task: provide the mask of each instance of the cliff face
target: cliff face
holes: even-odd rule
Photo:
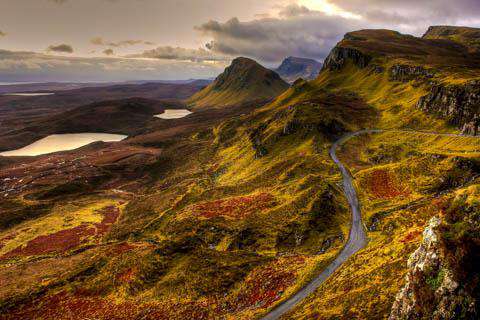
[[[476,80],[468,82],[464,85],[452,85],[448,86],[440,85],[436,85],[432,86],[430,93],[420,99],[417,104],[418,108],[429,113],[434,114],[445,119],[450,123],[462,129],[463,134],[478,135],[478,128],[480,124],[479,118],[480,114],[480,81]]]
[[[442,209],[443,213],[441,217],[433,217],[423,233],[423,241],[419,247],[410,257],[407,264],[409,270],[406,279],[406,285],[398,292],[388,320],[433,319],[478,319],[479,311],[479,252],[479,232],[478,209],[476,204],[466,204],[466,194],[460,197],[454,200],[451,205]]]
[[[364,68],[368,65],[372,58],[359,50],[352,48],[343,47],[337,46],[332,50],[325,60],[322,70],[326,69],[331,71],[336,70],[341,70],[348,60],[351,60],[354,64],[360,68]]]
[[[434,75],[433,71],[428,70],[421,66],[415,66],[400,64],[396,64],[391,67],[390,72],[390,79],[394,81],[407,82],[413,80],[423,80],[432,78]]]

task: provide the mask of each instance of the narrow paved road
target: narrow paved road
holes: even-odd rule
[[[336,151],[338,147],[353,137],[363,134],[382,132],[379,130],[363,130],[347,134],[335,142],[330,149],[330,156],[340,170],[343,178],[343,189],[351,209],[352,213],[352,223],[347,243],[340,253],[330,265],[325,269],[311,282],[288,299],[276,307],[268,314],[261,319],[266,320],[271,320],[278,319],[287,312],[292,309],[298,303],[316,290],[328,277],[334,273],[336,269],[350,257],[361,249],[366,245],[367,240],[362,221],[359,203],[356,191],[353,185],[352,178],[349,172],[337,157]]]

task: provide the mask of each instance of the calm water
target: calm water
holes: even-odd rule
[[[76,134],[54,134],[41,139],[29,145],[19,149],[0,153],[1,156],[34,156],[61,151],[72,150],[84,146],[93,142],[100,141],[109,142],[116,141],[120,141],[126,138],[126,135],[111,134],[103,133],[80,133]]]
[[[182,118],[192,113],[189,110],[185,109],[166,109],[164,112],[164,113],[153,116],[155,117],[163,119],[175,119]]]
[[[2,95],[9,96],[45,96],[54,95],[54,93],[6,93]]]

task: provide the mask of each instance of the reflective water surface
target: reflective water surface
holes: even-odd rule
[[[182,118],[192,113],[189,110],[185,109],[166,109],[163,114],[158,114],[153,117],[155,117],[163,119],[175,119]]]
[[[9,96],[45,96],[54,95],[54,93],[6,93],[2,95]]]
[[[100,141],[109,142],[116,141],[120,141],[126,138],[126,135],[99,133],[78,133],[76,134],[56,134],[48,136],[20,149],[3,152],[0,153],[1,156],[34,156],[61,151],[72,150],[84,146],[93,142]]]

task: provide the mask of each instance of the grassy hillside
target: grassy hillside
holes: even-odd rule
[[[345,317],[353,319],[383,319],[388,317],[396,295],[405,282],[408,258],[418,247],[422,239],[422,233],[431,217],[444,214],[444,208],[450,206],[460,193],[476,193],[480,185],[478,178],[478,164],[480,160],[480,142],[476,139],[465,137],[440,137],[422,134],[393,131],[358,138],[347,143],[341,152],[343,161],[347,163],[354,176],[362,207],[362,213],[368,232],[369,241],[368,246],[338,270],[336,274],[322,285],[314,295],[301,304],[286,319],[309,319],[313,318],[334,319]]]
[[[376,114],[354,95],[329,93],[320,91],[308,99],[302,96],[314,89],[307,83],[299,83],[274,102],[248,115],[233,118],[214,128],[177,141],[171,146],[166,145],[156,159],[147,158],[143,170],[135,169],[135,181],[129,182],[128,175],[119,181],[99,181],[95,197],[76,188],[73,181],[59,186],[55,179],[46,180],[42,186],[16,187],[17,193],[8,193],[9,202],[28,200],[28,205],[49,204],[58,207],[59,213],[48,208],[38,217],[13,220],[1,235],[4,254],[0,263],[9,264],[0,275],[3,279],[23,266],[29,266],[28,284],[18,291],[12,281],[2,288],[2,307],[14,318],[34,315],[41,319],[51,315],[68,319],[79,315],[106,319],[114,315],[126,318],[137,316],[148,310],[147,319],[162,317],[207,319],[220,315],[237,319],[249,319],[281,301],[309,279],[332,259],[344,243],[349,225],[349,212],[337,183],[339,176],[327,155],[330,142],[348,130],[355,130],[374,122]],[[44,249],[36,243],[63,241],[64,236],[73,237],[68,246],[58,245],[55,250]],[[118,213],[105,227],[100,227],[106,207]],[[53,230],[47,226],[79,216],[84,217],[84,223],[79,225],[63,222]],[[35,224],[41,226],[38,233],[27,237],[24,233]],[[54,266],[63,266],[65,271],[54,276],[49,273],[58,269]],[[14,167],[5,167],[5,177],[12,177]],[[106,232],[89,234],[91,227]],[[122,172],[134,165],[127,162]],[[75,199],[67,197],[67,189]]]
[[[274,98],[286,90],[289,86],[286,82],[282,80],[278,74],[270,70],[263,67],[253,60],[246,58],[238,58],[232,61],[232,64],[207,87],[194,95],[188,100],[188,104],[193,108],[212,107],[221,107],[258,102],[264,102]]]
[[[465,46],[451,41],[416,38],[385,30],[364,30],[350,33],[330,54],[319,77],[312,82],[298,81],[290,89],[272,73],[245,59],[239,59],[209,87],[190,101],[201,111],[170,126],[152,126],[151,130],[119,144],[95,145],[62,157],[58,155],[30,159],[20,166],[18,160],[3,161],[0,179],[6,183],[1,192],[4,221],[0,227],[0,278],[5,285],[0,289],[0,307],[7,318],[66,319],[84,318],[115,319],[253,319],[261,316],[309,281],[337,255],[346,240],[350,223],[350,212],[342,192],[340,174],[328,154],[331,143],[347,132],[370,128],[381,128],[393,131],[353,139],[338,153],[354,175],[370,240],[368,246],[348,261],[311,297],[297,307],[288,317],[302,319],[379,319],[386,318],[407,271],[406,260],[419,244],[421,233],[428,219],[439,212],[442,203],[452,201],[458,194],[467,193],[476,196],[479,150],[478,140],[462,137],[440,137],[404,131],[410,129],[429,131],[457,132],[458,128],[443,117],[428,114],[417,107],[417,102],[431,90],[432,82],[462,84],[478,76],[475,55],[457,51]],[[240,104],[276,96],[273,101],[260,107],[204,108]],[[218,122],[210,122],[214,111]],[[234,113],[221,113],[225,110],[238,110]],[[197,131],[191,119],[198,120]]]

